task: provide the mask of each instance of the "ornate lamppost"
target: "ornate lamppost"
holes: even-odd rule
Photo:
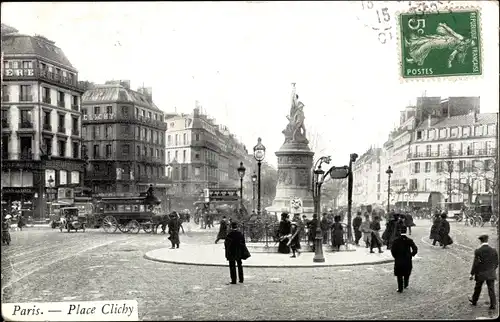
[[[258,200],[257,201],[257,213],[260,217],[261,213],[261,164],[265,157],[265,151],[266,149],[262,142],[261,138],[259,136],[257,145],[253,147],[254,153],[254,157],[257,162],[258,166],[257,187]]]
[[[46,189],[49,205],[49,218],[52,212],[52,203],[54,199],[53,196],[55,194],[54,190],[54,186],[55,180],[54,180],[51,175],[48,180],[48,185],[49,185],[48,189]]]
[[[348,239],[349,243],[352,243],[352,224],[351,226],[352,220],[352,200],[353,180],[353,176],[352,165],[356,160],[359,156],[355,153],[351,153],[350,156],[348,170],[348,214],[347,212],[348,220],[347,227],[348,235]]]
[[[251,175],[252,185],[252,209],[255,214],[255,189],[257,181],[257,176],[254,171],[252,177]]]
[[[391,182],[391,176],[393,173],[393,169],[392,171],[391,166],[388,166],[388,170],[387,168],[386,173],[388,176],[388,184],[387,207],[387,213],[391,212],[390,211],[390,200]]]
[[[240,177],[240,208],[243,209],[243,179],[245,175],[246,169],[243,164],[243,162],[240,162],[240,166],[237,169],[238,173]]]
[[[314,169],[313,174],[314,172],[313,179],[313,193],[315,204],[314,202],[315,213],[317,216],[317,218],[320,218],[320,208],[321,186],[324,181],[324,172],[321,168],[321,164],[324,162],[329,163],[329,159],[324,159],[319,165],[317,169]],[[315,249],[315,255],[312,262],[326,262],[323,254],[322,245],[322,239],[323,239],[320,225],[318,219],[318,224],[316,226]],[[321,157],[319,161],[321,161]],[[325,161],[328,160],[328,162]]]

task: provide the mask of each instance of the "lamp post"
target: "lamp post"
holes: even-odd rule
[[[48,180],[49,187],[47,195],[49,203],[49,216],[51,215],[52,211],[52,203],[53,197],[52,199],[53,193],[53,189],[55,180],[54,180],[51,175]]]
[[[353,176],[352,165],[356,160],[359,156],[355,153],[351,153],[350,156],[348,170],[348,214],[347,212],[348,220],[347,226],[348,234],[348,240],[351,244],[352,242],[352,224],[351,226],[352,218],[352,200],[353,180]]]
[[[255,214],[255,189],[257,180],[257,176],[254,171],[252,177],[251,175],[252,185],[252,209]]]
[[[388,176],[388,184],[387,207],[387,213],[391,212],[390,211],[390,198],[391,180],[391,176],[393,173],[393,169],[392,171],[391,166],[388,166],[388,170],[387,168],[386,173]]]
[[[258,196],[257,205],[257,213],[260,217],[261,213],[261,164],[265,157],[265,147],[262,143],[261,141],[262,141],[260,137],[259,136],[257,145],[253,147],[254,153],[254,157],[257,162],[258,166],[257,185],[257,192]],[[266,233],[267,235],[267,231],[266,229]]]
[[[245,175],[246,168],[244,167],[243,162],[240,162],[240,166],[237,169],[238,173],[240,177],[240,208],[243,209],[243,179]]]
[[[321,165],[326,159],[319,164],[318,168],[313,171],[314,175],[313,176],[313,180],[314,184],[313,188],[313,192],[315,204],[315,213],[320,219],[320,210],[321,186],[324,181],[324,174],[325,172],[321,169]],[[312,262],[326,262],[323,254],[322,243],[322,239],[323,239],[320,225],[319,225],[319,218],[318,223],[316,226],[315,249],[315,254]]]

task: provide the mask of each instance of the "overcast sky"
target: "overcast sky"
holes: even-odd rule
[[[375,8],[363,10],[361,2],[356,2],[198,3],[189,2],[115,3],[106,2],[84,3],[2,3],[2,22],[14,27],[22,33],[43,35],[56,42],[79,72],[79,79],[100,83],[113,79],[129,79],[134,89],[143,84],[152,87],[154,102],[165,112],[191,112],[197,99],[206,111],[220,123],[226,125],[251,150],[260,135],[267,150],[267,161],[276,166],[276,152],[284,141],[282,133],[290,107],[291,82],[295,82],[299,99],[305,104],[306,128],[321,137],[315,148],[318,155],[332,154],[335,165],[345,165],[351,152],[362,154],[372,145],[382,145],[393,125],[399,122],[399,111],[426,91],[426,96],[481,96],[481,112],[497,112],[499,99],[498,6],[498,2],[476,3],[486,8],[482,13],[484,76],[476,80],[400,83],[398,64],[399,60],[394,13],[407,7],[407,0],[404,4],[395,2],[377,2]],[[378,25],[375,10],[386,6],[392,19],[384,25]],[[393,31],[384,45],[379,41],[377,28],[389,28]]]

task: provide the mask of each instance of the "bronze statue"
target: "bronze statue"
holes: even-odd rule
[[[285,136],[285,143],[303,143],[308,144],[308,141],[306,137],[306,131],[304,123],[305,117],[303,109],[304,108],[304,104],[298,100],[298,96],[295,92],[295,83],[292,83],[292,99],[290,112],[287,118],[289,123],[284,131],[282,132]]]

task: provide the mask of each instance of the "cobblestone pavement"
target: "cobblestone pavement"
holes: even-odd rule
[[[97,300],[137,300],[139,304],[139,319],[144,320],[184,320],[301,319],[469,319],[497,317],[498,312],[488,312],[486,288],[482,293],[479,306],[475,308],[468,306],[467,295],[471,295],[474,283],[468,280],[473,249],[479,245],[476,236],[486,231],[492,238],[490,244],[498,244],[498,238],[492,227],[476,228],[465,227],[460,223],[452,223],[452,235],[456,243],[446,250],[428,244],[430,222],[418,222],[411,235],[419,247],[420,260],[414,262],[414,271],[410,281],[410,288],[401,294],[395,292],[396,284],[391,264],[344,267],[300,268],[245,268],[245,284],[227,285],[229,275],[228,268],[178,265],[154,262],[142,258],[145,252],[168,245],[167,235],[127,234],[106,234],[101,231],[89,230],[84,233],[61,233],[57,230],[27,230],[12,232],[12,244],[2,248],[2,302],[88,301]],[[213,243],[218,228],[212,228],[212,233],[192,231],[181,236],[181,252],[184,245]]]

